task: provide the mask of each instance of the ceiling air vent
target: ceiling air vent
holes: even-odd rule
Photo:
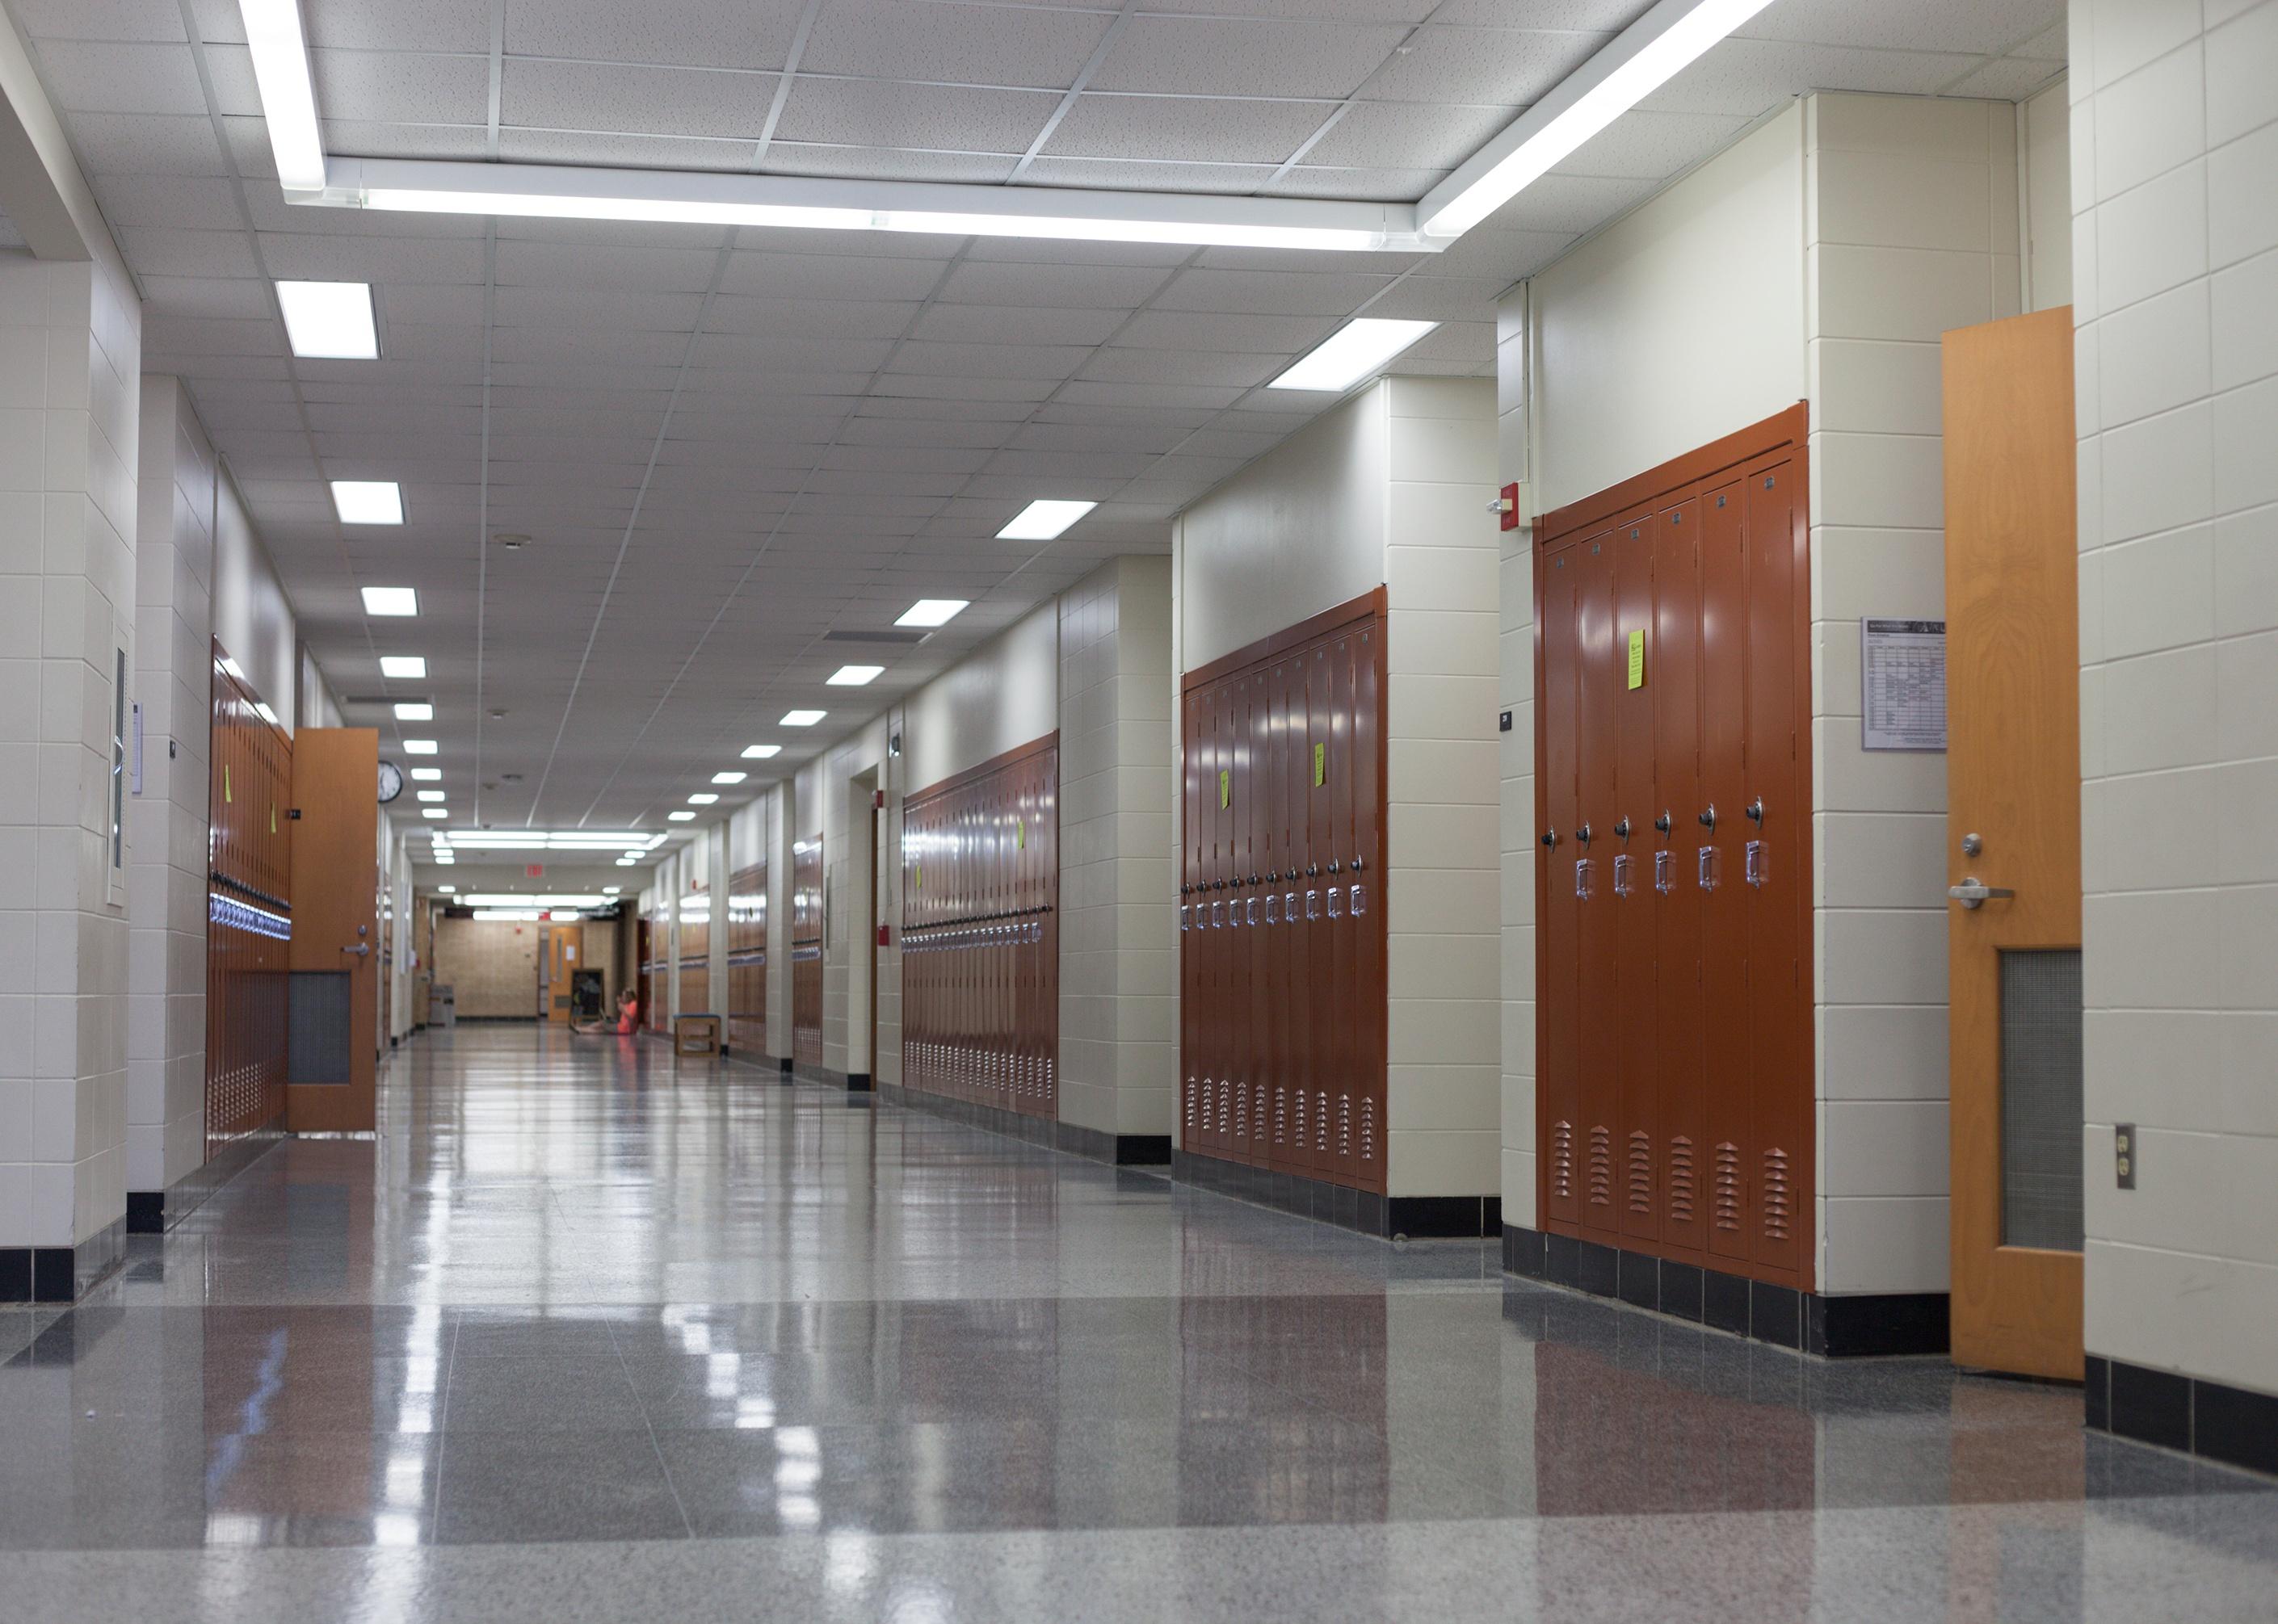
[[[827,642],[860,644],[882,645],[913,645],[922,643],[932,635],[930,631],[882,629],[875,630],[832,630],[826,633],[823,639]]]

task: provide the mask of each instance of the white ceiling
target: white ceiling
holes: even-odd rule
[[[1352,314],[1442,321],[1395,370],[1462,376],[1491,372],[1495,295],[1791,95],[1817,87],[2020,98],[2062,68],[2064,0],[1781,0],[1441,255],[1357,255],[385,215],[287,207],[278,190],[235,0],[7,0],[146,299],[145,369],[179,373],[248,499],[320,664],[341,695],[432,698],[454,824],[653,826],[723,766],[755,770],[719,813],[1112,554],[1165,549],[1171,514],[1329,403],[1258,387]],[[1644,8],[1637,0],[1190,0],[1051,4],[957,0],[303,0],[331,152],[1411,201]],[[266,278],[369,279],[381,310],[384,358],[373,363],[292,360]],[[822,634],[881,629],[918,596],[972,598],[975,608],[922,647],[868,653]],[[410,520],[402,530],[341,530],[324,490],[326,478],[401,479]],[[1033,496],[1095,499],[1097,512],[1042,550],[993,533]],[[425,611],[417,621],[365,621],[357,586],[414,584]],[[871,690],[827,690],[822,679],[849,659],[890,667]],[[383,682],[377,654],[424,653],[430,682]],[[771,725],[786,708],[813,704],[833,715],[805,736]],[[787,746],[773,763],[735,759],[760,739]],[[502,531],[535,538],[517,553],[485,542]]]

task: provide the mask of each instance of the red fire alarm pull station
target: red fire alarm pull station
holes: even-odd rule
[[[534,863],[525,865],[525,877],[533,879],[544,877],[545,870],[544,865]]]
[[[876,945],[880,947],[891,947],[891,926],[881,923],[876,928]]]
[[[1500,528],[1506,531],[1518,529],[1521,523],[1518,501],[1519,487],[1517,482],[1502,486],[1498,506]]]

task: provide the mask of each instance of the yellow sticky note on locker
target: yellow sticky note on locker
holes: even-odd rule
[[[1221,769],[1219,774],[1219,804],[1222,809],[1230,807],[1230,770]]]
[[[1016,850],[1025,850],[1025,819],[1016,820]]]
[[[1324,787],[1326,781],[1326,743],[1315,743],[1312,747],[1312,783],[1314,787]]]
[[[1629,635],[1627,688],[1636,690],[1645,685],[1646,633],[1643,628],[1632,630]]]
[[[922,865],[918,865],[913,866],[913,889],[922,889]]]
[[[273,835],[277,831],[277,825],[276,810],[273,803],[269,809],[270,833]]]
[[[233,795],[232,789],[231,769],[227,764],[225,764],[225,804],[233,804]]]

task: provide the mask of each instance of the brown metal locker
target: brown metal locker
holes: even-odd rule
[[[1335,751],[1336,704],[1327,646],[1315,646],[1307,659],[1309,738],[1307,851],[1300,893],[1302,929],[1308,942],[1315,985],[1321,995],[1316,1005],[1314,1063],[1309,1080],[1314,1165],[1322,1175],[1334,1178],[1342,1170],[1334,1138],[1335,1102],[1348,1063],[1342,1018],[1349,1013],[1349,997],[1336,943],[1322,927],[1321,898],[1323,868],[1334,844],[1334,809],[1326,774]]]
[[[1617,525],[1611,545],[1614,569],[1611,662],[1608,670],[1615,718],[1614,784],[1599,872],[1603,907],[1610,922],[1615,961],[1617,1098],[1614,1109],[1617,1227],[1626,1245],[1650,1250],[1660,1233],[1660,1134],[1656,1027],[1658,939],[1656,895],[1640,870],[1650,862],[1655,794],[1655,733],[1651,667],[1657,515],[1647,509]]]
[[[1334,1020],[1340,1054],[1332,1090],[1334,1165],[1342,1182],[1354,1182],[1358,1170],[1358,1140],[1363,1059],[1362,1004],[1365,1001],[1357,946],[1343,910],[1343,870],[1352,850],[1354,642],[1351,635],[1341,635],[1328,644],[1331,691],[1330,743],[1325,774],[1330,830],[1319,879],[1324,897],[1319,927],[1332,949],[1335,990]]]
[[[1693,811],[1693,881],[1701,895],[1703,1065],[1707,1114],[1708,1253],[1712,1259],[1735,1263],[1752,1257],[1748,1209],[1753,1151],[1748,1005],[1747,905],[1733,862],[1747,824],[1746,703],[1747,604],[1743,491],[1736,484],[1708,493],[1701,554],[1702,719],[1701,805]]]
[[[1286,946],[1287,1003],[1290,1012],[1287,1163],[1291,1169],[1315,1177],[1323,1170],[1315,1148],[1313,1084],[1323,1053],[1319,1026],[1327,1002],[1319,993],[1313,942],[1303,926],[1303,871],[1311,851],[1311,759],[1315,725],[1309,694],[1311,663],[1310,650],[1294,652],[1282,667],[1280,681],[1288,718],[1281,777],[1286,791],[1286,834],[1280,882],[1281,933]]]
[[[1202,832],[1199,782],[1204,768],[1199,721],[1203,705],[1199,694],[1189,692],[1181,697],[1181,858],[1178,954],[1181,990],[1179,1091],[1174,1131],[1181,1151],[1198,1149],[1198,1065],[1200,1056],[1199,939],[1195,927],[1195,914],[1199,903],[1200,845]]]
[[[1381,727],[1385,641],[1379,627],[1372,622],[1356,632],[1352,757],[1352,841],[1347,862],[1346,913],[1356,946],[1357,981],[1364,995],[1357,999],[1359,1120],[1356,1148],[1361,1187],[1383,1189],[1387,1159],[1388,965],[1383,893],[1384,852],[1385,729]]]
[[[1655,516],[1655,627],[1646,654],[1646,690],[1653,698],[1655,790],[1648,843],[1643,853],[1655,918],[1655,1050],[1660,1235],[1663,1254],[1694,1262],[1705,1252],[1705,1098],[1702,1075],[1701,896],[1692,867],[1695,810],[1704,804],[1700,792],[1701,712],[1699,665],[1700,605],[1698,545],[1704,507],[1714,508],[1715,497],[1687,499]]]
[[[1578,1133],[1581,1221],[1586,1233],[1612,1245],[1619,1237],[1617,1108],[1619,1102],[1617,1034],[1622,1023],[1611,898],[1605,877],[1615,817],[1616,682],[1613,610],[1613,553],[1617,534],[1611,528],[1585,538],[1576,553],[1577,807],[1571,861],[1553,873],[1554,883],[1570,888],[1576,902]]]
[[[1540,559],[1538,707],[1542,715],[1539,756],[1540,862],[1538,865],[1539,991],[1538,1080],[1542,1210],[1548,1218],[1578,1233],[1582,1216],[1578,1015],[1579,919],[1571,879],[1577,821],[1578,689],[1580,678],[1577,621],[1580,546],[1572,544]]]
[[[1801,1204],[1811,1140],[1809,1076],[1803,1067],[1799,1006],[1802,960],[1808,937],[1808,894],[1800,885],[1797,858],[1805,797],[1797,766],[1809,679],[1800,672],[1799,554],[1806,545],[1794,499],[1792,460],[1753,466],[1745,478],[1748,568],[1747,797],[1735,836],[1740,847],[1738,873],[1747,913],[1751,1101],[1755,1260],[1765,1271],[1799,1271],[1811,1230],[1811,1213]]]

